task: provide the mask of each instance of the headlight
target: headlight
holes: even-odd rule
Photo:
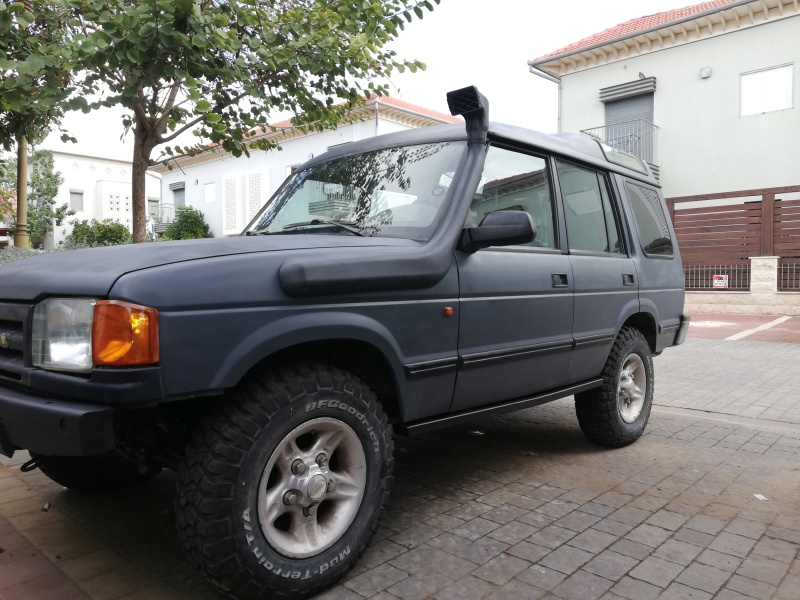
[[[95,299],[65,299],[53,298],[39,302],[34,311],[32,342],[32,359],[34,365],[46,369],[80,372],[91,371],[92,363],[91,337]]]
[[[34,311],[32,343],[32,359],[34,365],[45,369],[75,372],[90,372],[93,365],[104,366],[128,366],[152,364],[159,362],[158,321],[158,312],[154,309],[119,301],[69,298],[54,298],[45,300],[38,304]]]

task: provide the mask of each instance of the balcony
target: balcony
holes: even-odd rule
[[[583,135],[601,142],[613,148],[636,156],[648,163],[657,174],[658,156],[658,127],[646,120],[634,120],[611,125],[581,130]]]
[[[174,221],[175,213],[175,204],[171,203],[160,203],[156,206],[151,204],[150,209],[149,216],[152,220],[155,232],[159,234],[164,232],[170,224]]]

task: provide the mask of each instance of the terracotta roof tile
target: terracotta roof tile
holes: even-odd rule
[[[649,15],[627,21],[597,33],[535,59],[531,62],[538,63],[548,58],[563,54],[570,53],[618,38],[632,36],[639,32],[698,14],[716,8],[721,8],[739,0],[714,0],[674,10]]]
[[[455,117],[451,115],[435,111],[401,100],[388,96],[382,96],[378,99],[380,103],[411,111],[429,117],[451,123],[463,123],[462,119]],[[379,98],[374,94],[367,103],[371,103]]]

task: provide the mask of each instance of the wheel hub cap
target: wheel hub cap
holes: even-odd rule
[[[619,413],[623,421],[627,423],[633,423],[638,419],[644,407],[647,384],[647,372],[642,358],[637,354],[631,354],[626,358],[620,373],[617,384],[618,402]]]
[[[318,500],[324,496],[327,488],[327,481],[324,475],[320,474],[315,474],[309,481],[307,489],[307,494],[310,499],[314,501]]]
[[[367,475],[366,456],[360,439],[351,427],[338,419],[323,417],[300,424],[278,443],[262,473],[257,501],[260,528],[269,544],[279,553],[289,558],[303,558],[313,556],[332,546],[349,528],[357,514],[363,498]]]

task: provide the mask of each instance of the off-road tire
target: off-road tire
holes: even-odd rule
[[[86,493],[99,492],[131,486],[143,483],[152,478],[158,471],[145,474],[141,474],[136,466],[129,462],[122,459],[89,456],[85,457],[69,457],[47,456],[32,454],[36,461],[36,466],[49,478],[55,482],[69,489]]]
[[[392,432],[386,416],[371,390],[351,374],[336,368],[313,364],[289,366],[269,371],[251,379],[204,416],[192,435],[186,458],[179,471],[176,517],[179,535],[190,557],[214,587],[234,599],[265,600],[272,598],[302,598],[318,592],[332,584],[353,567],[370,542],[387,503],[392,482],[393,458]],[[355,517],[340,537],[316,554],[293,558],[279,552],[266,535],[272,525],[262,526],[258,505],[270,483],[266,478],[274,458],[298,429],[320,421],[347,424],[354,445],[365,458],[366,477]]]
[[[631,327],[623,327],[615,340],[602,373],[603,383],[601,387],[574,395],[576,414],[582,431],[589,440],[601,445],[611,447],[621,447],[631,444],[643,434],[651,411],[654,386],[654,371],[650,348],[641,332]],[[644,390],[644,402],[638,417],[631,423],[626,422],[622,417],[619,400],[619,385],[621,370],[633,353],[641,359],[646,379]]]

